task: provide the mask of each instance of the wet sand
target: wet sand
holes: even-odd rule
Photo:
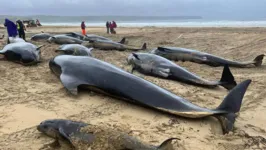
[[[57,54],[53,51],[60,45],[51,44],[40,42],[31,42],[37,45],[46,44],[41,50],[43,63],[36,66],[32,66],[26,67],[15,63],[4,61],[0,61],[0,138],[0,149],[28,150],[31,149],[35,150],[54,140],[43,135],[36,130],[36,126],[43,120],[56,118],[69,119],[86,122],[108,124],[115,126],[125,127],[131,130],[131,134],[144,141],[157,145],[166,139],[172,137],[176,137],[181,139],[177,144],[177,149],[220,150],[253,149],[258,147],[266,150],[266,117],[264,116],[266,112],[266,66],[264,62],[261,67],[255,68],[230,68],[238,84],[247,79],[252,79],[252,82],[245,95],[239,115],[235,123],[235,128],[234,132],[227,135],[222,135],[221,127],[218,121],[213,117],[209,117],[202,119],[188,119],[176,116],[164,114],[160,112],[144,108],[134,105],[112,98],[95,93],[83,91],[76,97],[68,94],[57,77],[50,72],[48,65],[49,60]],[[132,28],[117,28],[117,35],[107,35],[105,28],[96,27],[87,29],[87,33],[96,34],[109,37],[115,41],[119,41],[125,36],[129,42],[129,45],[139,47],[146,41],[149,49],[159,46],[174,46],[195,49],[230,59],[242,61],[252,60],[259,54],[266,54],[266,28],[158,28],[154,27]],[[152,82],[162,87],[203,107],[212,108],[216,108],[228,93],[228,91],[221,87],[213,89],[208,89],[173,81],[166,80],[148,76],[135,72],[134,74]],[[223,67],[212,67],[189,62],[176,62],[177,64],[202,77],[209,80],[220,80]],[[96,49],[92,51],[95,57],[115,65],[127,71],[131,71],[131,67],[126,65],[126,58],[132,52],[128,51],[123,52],[115,51],[101,51]],[[42,31],[52,33],[61,33],[73,31],[81,32],[79,27],[39,27],[37,28],[28,28],[27,33],[27,38],[34,34]],[[0,50],[5,44],[6,38],[0,41]],[[5,29],[0,29],[0,35],[6,32]],[[125,86],[122,82],[117,85]]]

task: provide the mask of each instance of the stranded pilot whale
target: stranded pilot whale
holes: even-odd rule
[[[226,133],[233,130],[236,114],[240,109],[244,95],[251,81],[252,80],[246,80],[234,87],[224,99],[218,107],[214,109],[207,109],[194,104],[183,98],[178,96],[163,88],[159,87],[159,86],[141,78],[127,72],[108,63],[91,57],[83,56],[59,55],[49,61],[49,67],[52,72],[59,77],[65,88],[72,94],[77,95],[78,91],[78,88],[84,88],[101,93],[122,99],[129,102],[164,112],[176,115],[191,118],[200,118],[210,116],[214,116],[218,118],[222,126],[223,132]],[[120,86],[119,83],[123,83]]]
[[[93,50],[93,48],[88,48],[82,45],[78,44],[64,44],[60,46],[59,47],[56,51],[55,49],[55,52],[60,52],[67,55],[85,56],[89,56],[92,57],[91,50]]]
[[[242,62],[234,61],[223,58],[206,53],[195,50],[183,48],[175,47],[158,47],[158,48],[151,51],[151,53],[164,57],[170,60],[174,60],[179,61],[179,60],[184,61],[189,61],[201,64],[205,64],[210,66],[215,67],[227,65],[231,67],[240,67],[240,68],[252,66],[261,66],[262,62],[263,59],[265,55],[263,54],[259,55],[252,61]]]
[[[101,40],[110,41],[114,41],[110,39],[105,37],[93,34],[82,35],[82,34],[75,32],[70,32],[63,34],[71,37],[76,38],[77,38],[84,41],[94,41]],[[126,42],[126,38],[124,37],[121,39],[122,40],[116,43],[125,44]]]
[[[50,43],[63,44],[81,44],[83,41],[84,40],[80,40],[80,39],[65,35],[53,35],[55,36],[51,36],[47,41]]]
[[[55,139],[55,141],[49,145],[54,144],[58,144],[55,146],[62,146],[59,142],[65,142],[75,149],[80,149],[85,150],[89,149],[96,150],[100,149],[101,150],[174,150],[173,145],[170,143],[174,140],[177,140],[177,138],[171,138],[167,139],[158,146],[151,145],[147,143],[141,141],[125,132],[115,128],[105,125],[98,125],[75,121],[62,119],[50,119],[42,122],[37,126],[37,130],[41,132],[50,137]]]
[[[47,41],[51,36],[52,38],[52,35],[48,33],[38,33],[40,34],[36,34],[31,37],[31,41]]]
[[[4,59],[14,62],[19,63],[26,66],[29,65],[34,65],[41,62],[40,59],[40,48],[45,45],[43,45],[38,47],[35,45],[31,43],[25,42],[20,42],[16,43],[11,43],[5,46],[0,52],[0,54],[4,55]]]
[[[229,90],[230,90],[237,85],[233,76],[227,64],[224,68],[221,80],[219,81],[210,81],[203,79],[200,77],[179,66],[171,61],[165,58],[158,55],[146,53],[133,53],[131,54],[130,54],[127,60],[128,64],[129,64],[133,65],[131,74],[135,70],[137,70],[142,73],[148,75],[150,75],[167,79],[177,80],[178,81],[182,81],[185,83],[202,86],[212,88],[217,86],[220,85]]]
[[[145,50],[147,49],[147,45],[148,44],[144,43],[141,48],[134,48],[117,42],[102,40],[97,40],[93,41],[85,41],[81,44],[87,47],[91,47],[102,50],[117,50],[121,51],[130,50],[136,51],[141,50]]]

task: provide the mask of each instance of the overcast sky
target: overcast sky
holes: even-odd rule
[[[266,0],[0,0],[1,7],[0,14],[5,15],[62,15],[66,16],[73,15],[80,15],[84,16],[93,15],[160,15],[174,16],[185,15],[192,15],[201,16],[205,18],[216,18],[229,19],[231,18],[248,19],[266,18]]]

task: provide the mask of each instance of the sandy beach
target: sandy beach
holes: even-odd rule
[[[43,63],[33,66],[26,67],[12,62],[0,61],[0,150],[34,150],[39,149],[45,144],[49,143],[54,140],[36,131],[36,126],[43,120],[56,118],[69,119],[98,124],[109,124],[114,127],[118,126],[126,128],[131,131],[130,134],[135,136],[141,140],[151,144],[158,145],[167,138],[176,137],[180,139],[175,145],[176,149],[181,150],[239,150],[256,148],[261,149],[266,149],[266,116],[266,70],[265,60],[261,67],[253,68],[230,68],[238,84],[247,79],[253,79],[245,95],[240,112],[235,123],[235,128],[233,132],[226,135],[222,134],[220,123],[214,117],[209,117],[202,119],[189,119],[171,115],[133,105],[126,102],[95,93],[83,91],[76,97],[68,94],[59,80],[50,70],[48,64],[49,60],[57,55],[54,51],[59,45],[42,42],[31,42],[37,45],[45,45],[41,50]],[[230,59],[241,61],[253,60],[258,54],[266,54],[266,28],[161,28],[157,27],[117,28],[117,35],[108,35],[105,28],[97,27],[87,28],[87,33],[101,35],[119,41],[124,37],[128,39],[128,44],[139,48],[145,41],[149,50],[159,46],[174,46],[195,49]],[[161,79],[145,75],[135,72],[134,74],[158,85],[194,103],[207,108],[216,108],[229,92],[222,87],[208,89],[179,82]],[[91,52],[96,58],[110,63],[130,72],[131,67],[126,64],[126,59],[131,51],[101,51],[96,49]],[[220,80],[223,67],[212,67],[189,62],[177,62],[175,63],[208,80]],[[79,27],[40,27],[36,28],[28,28],[26,34],[28,41],[32,35],[42,31],[54,34],[68,32],[81,32]],[[0,43],[1,50],[7,42],[5,38]],[[7,32],[4,28],[0,28],[0,35]],[[116,85],[127,86],[120,83]]]

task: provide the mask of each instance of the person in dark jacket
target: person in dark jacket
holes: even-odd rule
[[[111,23],[107,21],[106,23],[107,33],[108,34],[109,34],[110,24]]]
[[[18,34],[17,27],[15,23],[11,21],[6,18],[5,21],[4,25],[7,29],[8,35],[7,40],[7,44],[9,44],[10,43],[9,38],[10,37],[16,37]]]
[[[86,29],[85,23],[83,20],[81,24],[82,34],[85,35],[86,35],[86,34],[85,27]]]
[[[19,20],[16,22],[19,35],[19,37],[24,39],[26,42],[25,35],[25,31],[23,30],[26,30],[24,25],[21,20]]]

